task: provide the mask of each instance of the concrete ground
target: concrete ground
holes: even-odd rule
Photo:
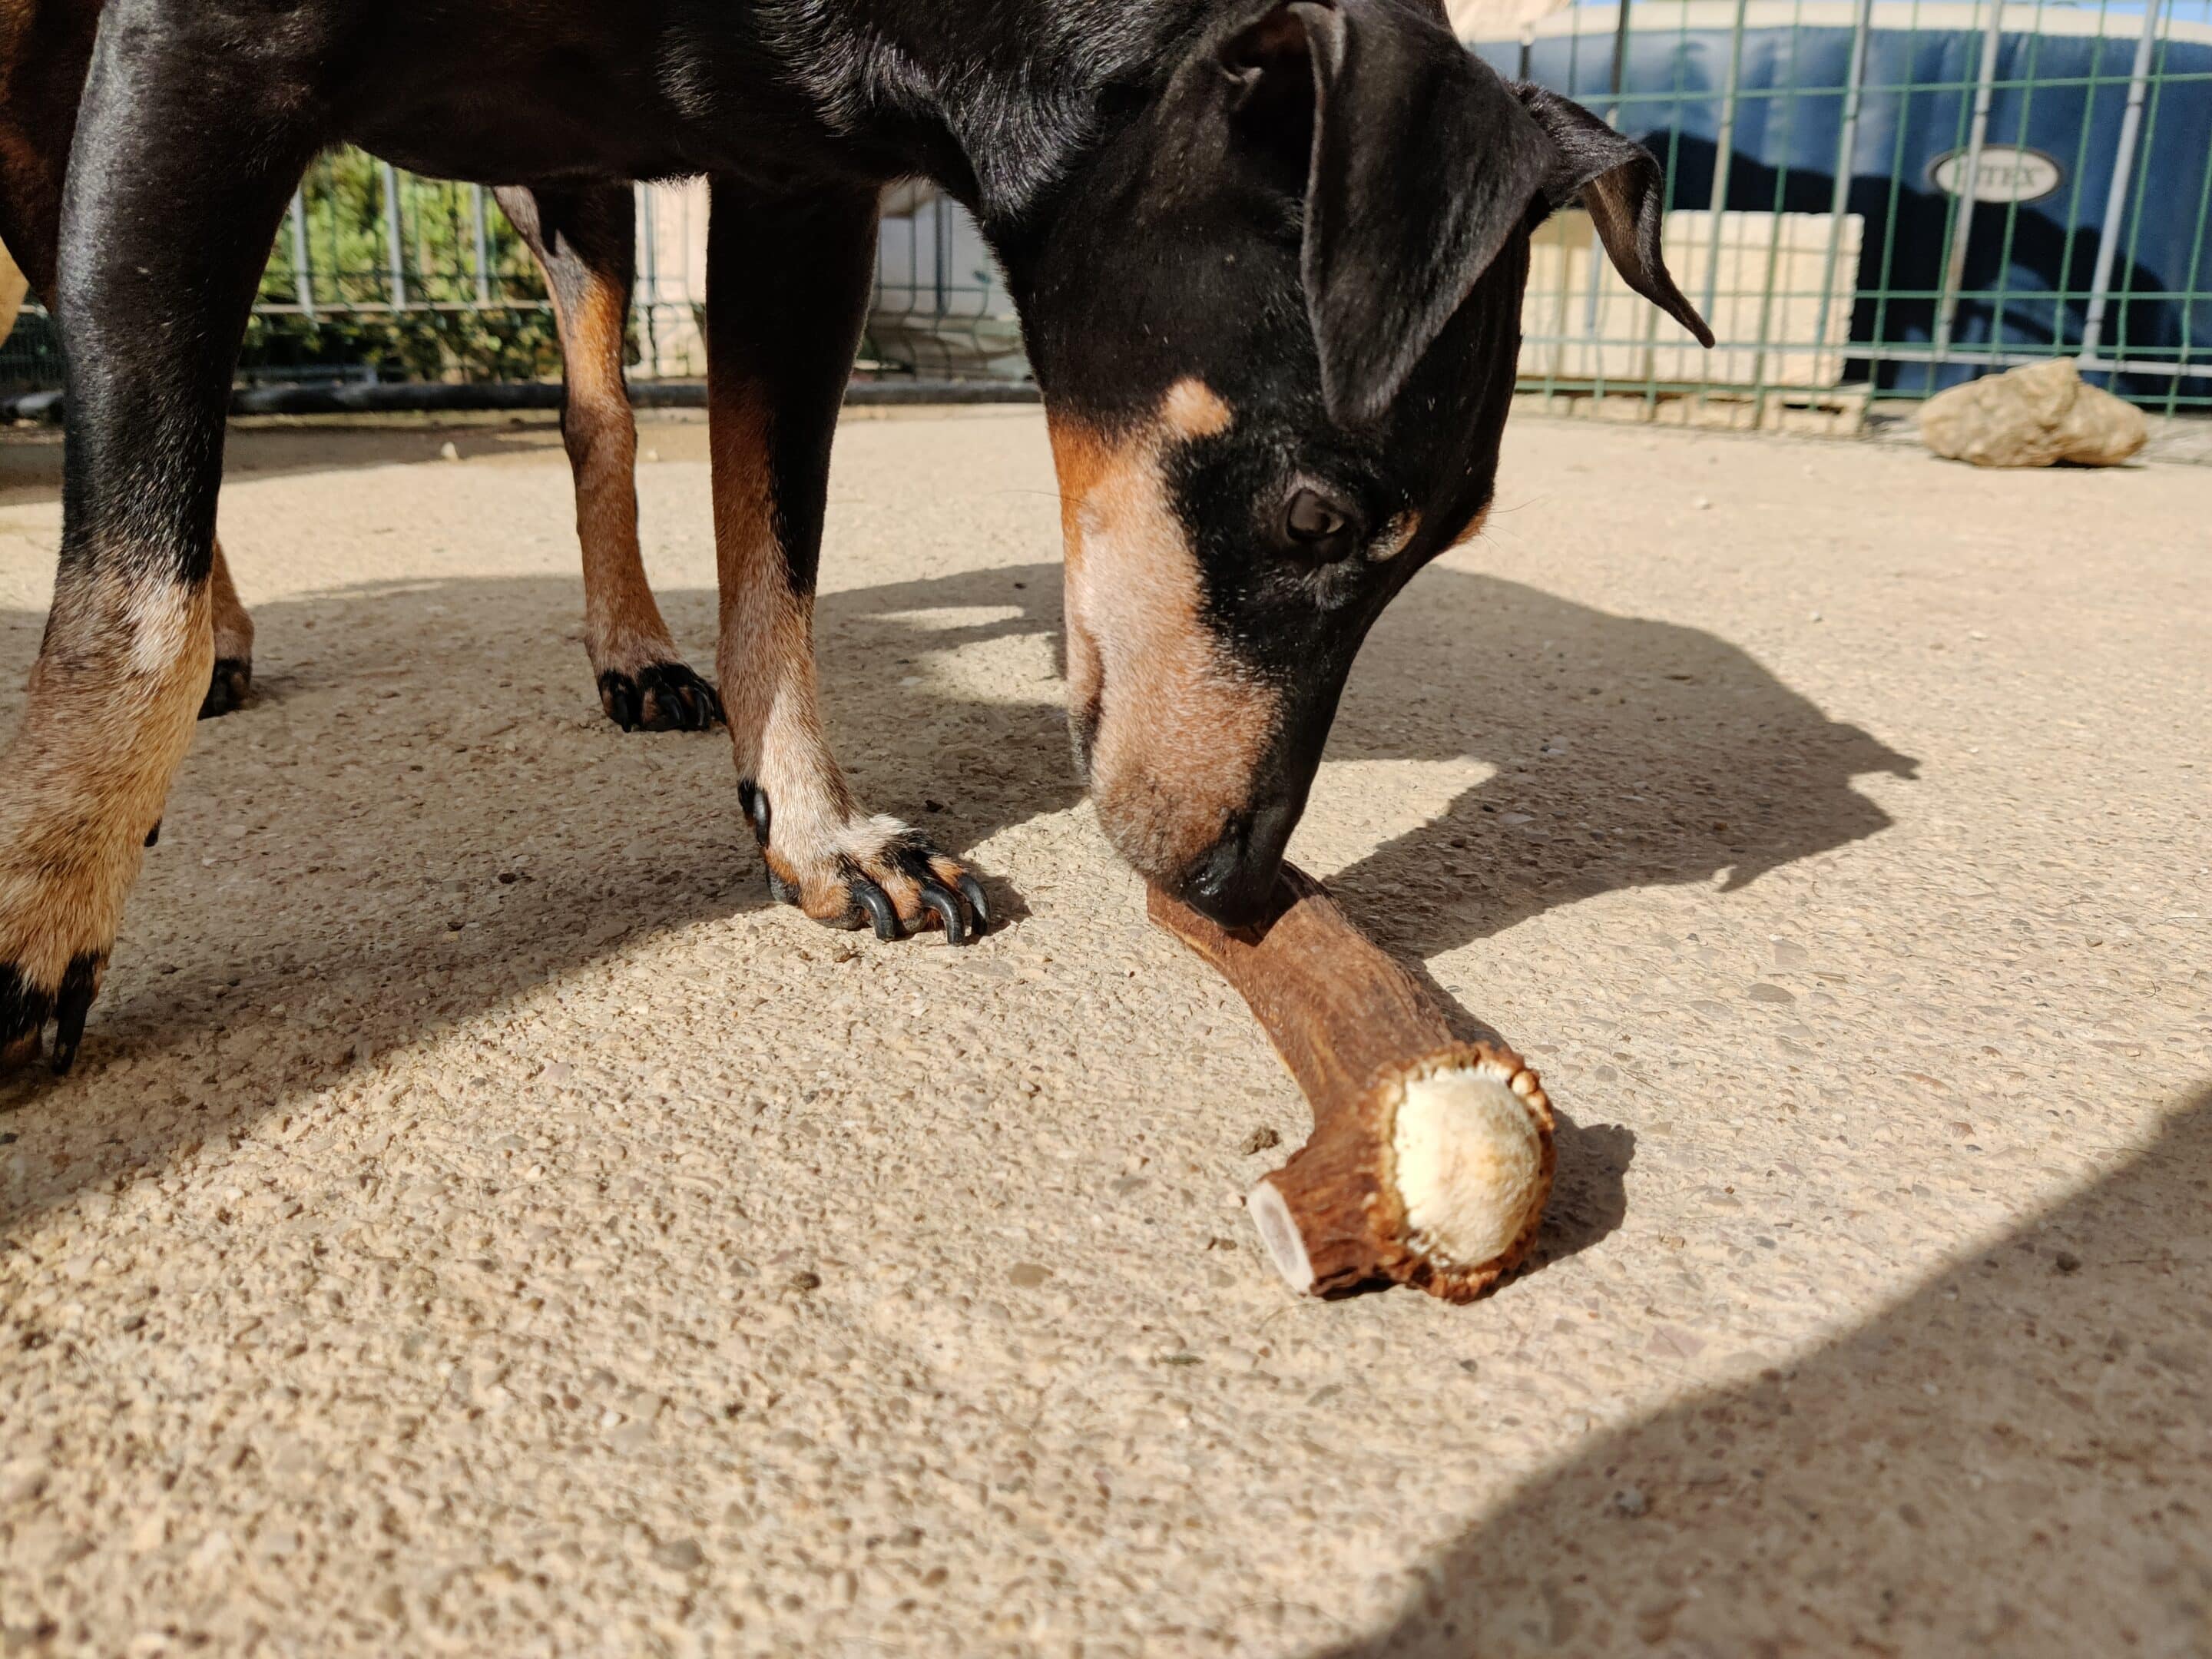
[[[1407,1292],[1301,1304],[1264,1267],[1237,1197],[1304,1136],[1303,1108],[1241,1005],[1142,919],[1071,781],[1055,669],[1057,508],[1034,413],[851,422],[842,437],[821,623],[830,725],[872,803],[920,819],[983,867],[1010,925],[969,951],[834,936],[766,903],[722,736],[622,736],[590,692],[563,461],[544,425],[241,432],[223,505],[225,540],[260,626],[257,700],[198,733],[75,1076],[13,1087],[0,1114],[0,1653],[1607,1656],[2212,1654],[2212,478],[2185,467],[1987,475],[1892,448],[1524,421],[1512,432],[1491,532],[1419,579],[1364,656],[1297,850],[1371,932],[1526,1048],[1564,1109],[1559,1184],[1535,1271],[1463,1310]],[[709,665],[714,602],[702,428],[653,423],[641,477],[653,574],[695,664]],[[12,706],[39,640],[59,518],[51,442],[0,445],[0,678]]]

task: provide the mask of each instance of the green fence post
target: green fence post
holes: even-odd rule
[[[309,254],[303,190],[295,189],[289,216],[296,301],[305,319],[312,324],[316,319],[315,301]]]
[[[1715,170],[1710,204],[1713,222],[1711,231],[1709,263],[1704,292],[1704,313],[1709,319],[1715,311],[1724,235],[1725,210],[1731,171],[1735,128],[1739,102],[1741,59],[1749,0],[1736,0],[1731,37],[1729,58],[1716,141]]]
[[[2094,272],[2090,299],[2079,360],[2084,368],[2094,367],[2099,356],[2123,220],[2126,214],[2148,85],[2150,62],[2160,9],[2160,0],[2148,0],[2132,67],[2104,223]]]
[[[409,299],[404,265],[400,185],[396,170],[389,162],[380,163],[380,177],[386,210],[386,272],[391,307],[395,312],[408,309]]]
[[[1989,0],[1990,10],[1979,64],[1966,156],[1953,222],[1932,343],[1931,372],[1948,360],[1980,185],[1980,164],[1990,118],[1997,59],[2001,52],[2003,0]]]
[[[476,302],[479,308],[489,307],[491,298],[489,259],[489,238],[485,190],[480,184],[471,186],[471,225]]]

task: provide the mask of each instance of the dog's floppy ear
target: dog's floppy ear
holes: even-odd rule
[[[1558,163],[1541,128],[1492,71],[1462,47],[1431,9],[1410,0],[1290,0],[1233,38],[1219,62],[1230,81],[1232,118],[1255,140],[1306,162],[1302,274],[1330,416],[1346,426],[1368,424],[1380,416],[1510,236],[1525,223],[1528,207]]]
[[[1661,231],[1665,195],[1661,169],[1650,153],[1577,104],[1540,87],[1516,82],[1510,88],[1549,137],[1553,155],[1541,187],[1552,208],[1565,207],[1579,198],[1614,266],[1629,286],[1671,316],[1708,349],[1715,343],[1711,331],[1677,288],[1662,258]]]

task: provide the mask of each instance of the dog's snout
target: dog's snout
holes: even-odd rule
[[[1176,886],[1176,896],[1190,907],[1224,927],[1247,927],[1266,919],[1279,882],[1287,841],[1299,814],[1295,803],[1272,804],[1240,820],[1194,863]]]

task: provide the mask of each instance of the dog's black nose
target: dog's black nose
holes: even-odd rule
[[[1262,808],[1237,823],[1187,872],[1175,890],[1182,902],[1224,927],[1240,927],[1258,922],[1267,918],[1279,878],[1286,843],[1298,815],[1297,805],[1286,803]]]

